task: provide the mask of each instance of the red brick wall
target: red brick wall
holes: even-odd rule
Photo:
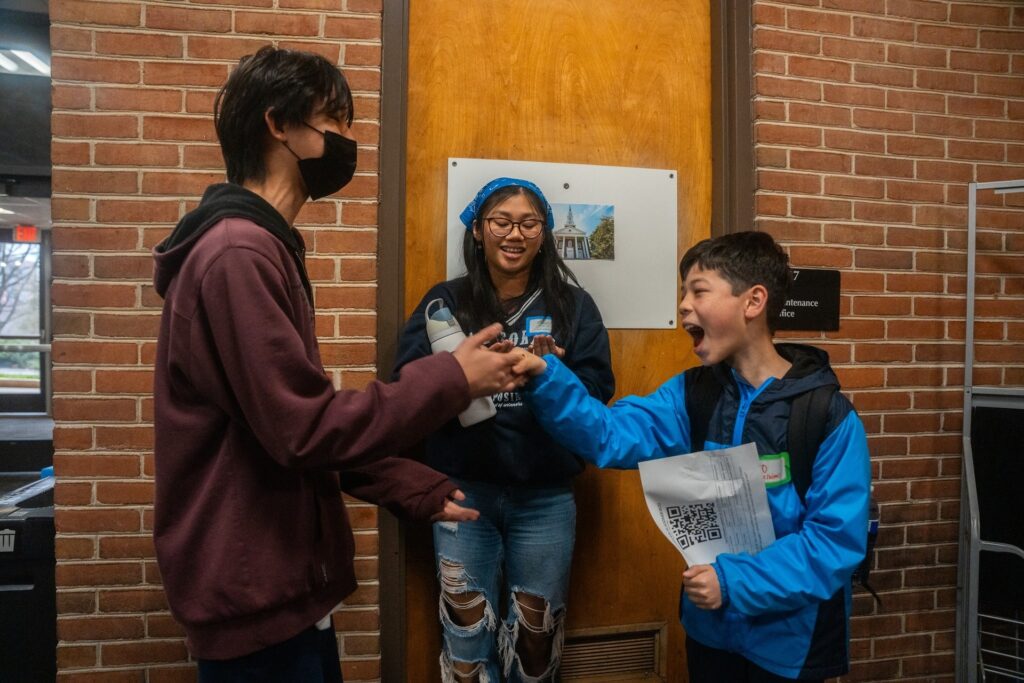
[[[206,184],[224,179],[210,111],[214,94],[238,58],[268,43],[320,52],[343,67],[355,92],[355,134],[360,143],[359,175],[338,199],[308,205],[297,220],[310,248],[308,266],[315,285],[322,356],[338,385],[359,386],[374,376],[381,0],[238,0],[234,2],[125,2],[54,0],[50,3],[53,59],[54,377],[58,614],[58,658],[61,681],[140,681],[192,680],[180,630],[167,611],[152,548],[152,365],[161,302],[151,287],[151,249],[196,202]],[[379,678],[376,507],[354,504],[349,507],[356,532],[360,588],[339,615],[346,681]]]
[[[959,507],[966,270],[967,183],[1024,178],[1024,6],[1014,1],[955,2],[924,0],[756,0],[754,4],[754,101],[757,178],[756,225],[788,244],[795,265],[842,270],[842,322],[840,331],[809,338],[829,350],[841,379],[869,429],[876,497],[881,501],[883,530],[873,584],[883,592],[884,607],[875,607],[867,594],[856,595],[852,650],[856,661],[848,680],[953,680],[955,591]],[[978,384],[1022,384],[1024,279],[1021,196],[1006,198],[986,192],[978,218],[983,228],[979,266]]]

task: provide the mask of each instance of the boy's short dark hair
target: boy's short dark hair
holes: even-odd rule
[[[742,231],[704,240],[691,247],[684,255],[679,266],[681,277],[685,280],[687,274],[695,265],[704,270],[713,270],[732,285],[733,294],[737,294],[757,284],[764,286],[768,293],[766,311],[769,330],[774,332],[778,322],[778,317],[787,297],[792,277],[787,255],[768,233],[754,231]]]
[[[214,105],[215,127],[225,161],[228,180],[233,183],[264,180],[266,172],[264,148],[267,131],[263,114],[269,110],[276,125],[300,125],[316,112],[322,111],[351,125],[353,118],[352,94],[346,80],[338,68],[321,55],[266,46],[255,53],[242,58],[216,97]]]

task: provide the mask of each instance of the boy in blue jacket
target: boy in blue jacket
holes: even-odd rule
[[[540,357],[523,352],[515,371],[534,376],[524,393],[539,422],[566,447],[602,468],[632,469],[645,460],[754,442],[762,461],[776,541],[757,554],[720,554],[712,564],[692,566],[684,572],[681,605],[691,683],[823,680],[849,671],[849,617],[851,609],[851,576],[865,555],[870,475],[865,429],[849,401],[837,391],[832,394],[824,439],[813,462],[810,484],[802,501],[791,480],[786,428],[795,397],[826,384],[839,385],[824,352],[809,346],[773,343],[772,335],[791,279],[787,256],[767,233],[740,232],[702,241],[687,251],[680,264],[683,296],[679,308],[684,328],[693,337],[694,353],[722,384],[721,397],[711,416],[704,444],[692,444],[683,373],[676,375],[647,397],[625,397],[609,407],[594,399],[553,353]]]

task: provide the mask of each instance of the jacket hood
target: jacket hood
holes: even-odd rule
[[[791,398],[821,386],[832,384],[839,388],[840,384],[829,363],[829,358],[826,352],[813,346],[788,343],[776,343],[775,348],[780,355],[793,365],[781,380],[773,382],[763,393],[764,400],[774,401],[785,398]],[[719,363],[711,368],[715,376],[723,385],[726,391],[737,392],[735,385],[737,375],[731,367],[724,363]]]
[[[828,354],[823,350],[808,345],[785,343],[779,343],[774,346],[779,354],[793,365],[781,381],[773,384],[773,397],[787,397],[801,394],[821,386],[832,384],[839,388],[839,380],[830,366]]]
[[[212,185],[207,188],[198,206],[184,216],[167,238],[152,250],[155,261],[154,283],[157,293],[163,298],[168,287],[201,235],[225,218],[241,218],[249,220],[277,237],[291,252],[298,268],[307,295],[312,303],[312,290],[304,264],[305,246],[300,234],[290,226],[276,209],[260,196],[236,184],[224,183]]]

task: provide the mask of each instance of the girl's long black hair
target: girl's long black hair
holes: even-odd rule
[[[542,289],[547,311],[552,319],[553,334],[559,345],[565,347],[571,342],[574,332],[576,301],[569,282],[579,286],[577,279],[558,255],[552,232],[553,226],[545,226],[540,237],[543,243],[532,264],[526,294],[530,294],[538,288]],[[489,272],[483,248],[475,239],[471,230],[467,230],[463,241],[463,255],[468,274],[459,293],[460,304],[457,317],[464,330],[479,330],[493,322],[504,322],[509,315],[500,302]],[[522,186],[512,185],[497,189],[482,205],[476,216],[476,224],[486,231],[483,218],[493,207],[518,194],[524,195],[540,217],[546,215],[543,202],[534,192]]]

